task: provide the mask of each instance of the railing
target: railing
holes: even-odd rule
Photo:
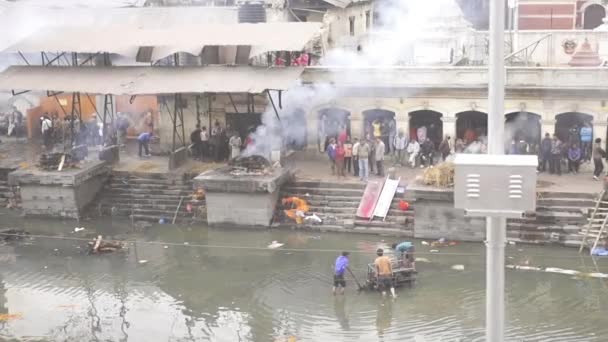
[[[554,34],[550,33],[538,39],[519,50],[511,53],[505,56],[505,61],[507,65],[531,66],[532,55],[533,55],[540,43],[552,37]]]

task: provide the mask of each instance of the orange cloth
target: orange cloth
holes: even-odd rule
[[[305,214],[310,210],[307,202],[304,200],[297,197],[289,197],[282,200],[283,205],[291,204],[292,209],[284,210],[285,215],[293,220],[298,224],[303,223],[303,217],[297,215],[298,212]]]

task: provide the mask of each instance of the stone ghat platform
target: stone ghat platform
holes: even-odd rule
[[[269,227],[273,217],[281,186],[290,179],[290,172],[282,167],[272,168],[269,172],[262,174],[235,174],[230,172],[235,170],[231,167],[223,167],[218,169],[208,171],[201,174],[194,179],[194,188],[204,188],[206,194],[207,216],[208,225],[217,226]]]
[[[103,161],[93,161],[80,164],[79,168],[72,168],[61,171],[46,171],[35,168],[20,169],[12,172],[8,175],[8,183],[12,186],[19,186],[21,195],[23,213],[27,216],[47,216],[51,217],[80,218],[84,212],[85,208],[93,201],[106,182],[111,170],[109,164]]]

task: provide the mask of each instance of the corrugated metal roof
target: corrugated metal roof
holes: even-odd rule
[[[300,50],[317,35],[321,28],[321,23],[282,23],[240,24],[211,24],[187,25],[164,28],[145,29],[129,26],[91,27],[42,29],[5,49],[5,52],[37,53],[42,52],[67,52],[90,53],[104,52],[113,53],[134,57],[140,47],[149,46],[155,47],[152,56],[153,60],[158,60],[177,52],[185,52],[195,55],[199,55],[205,45],[220,46],[252,46],[251,57],[269,51],[296,51]]]
[[[353,0],[322,0],[325,2],[337,7],[341,8],[345,8],[353,2]]]
[[[173,67],[51,67],[29,66],[12,66],[0,74],[0,91],[18,90],[80,92],[94,94],[134,95],[184,93],[261,93],[267,89],[273,89],[284,90],[295,84],[305,68],[298,67],[260,68],[245,66]]]

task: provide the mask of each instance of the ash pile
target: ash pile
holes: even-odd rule
[[[62,153],[46,153],[41,155],[39,160],[38,167],[42,170],[48,171],[57,170],[61,170],[62,168],[74,166],[73,165],[72,159],[70,154]]]
[[[246,157],[241,157],[234,159],[229,162],[229,167],[227,171],[230,174],[234,176],[257,176],[268,175],[272,173],[273,168],[277,167],[278,163],[273,166],[265,157],[258,155],[253,155]]]

